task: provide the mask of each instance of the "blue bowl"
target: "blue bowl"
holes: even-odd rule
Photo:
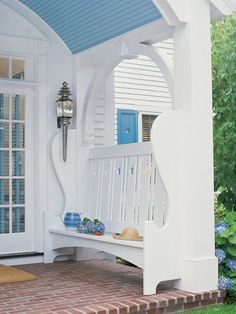
[[[81,222],[81,218],[79,213],[75,212],[67,212],[65,215],[64,219],[63,221],[66,229],[70,231],[76,231],[76,230],[79,226]]]

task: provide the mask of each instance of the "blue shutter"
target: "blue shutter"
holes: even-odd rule
[[[117,111],[117,124],[118,144],[123,144],[134,143],[138,142],[138,112],[134,110],[123,110],[123,109]]]

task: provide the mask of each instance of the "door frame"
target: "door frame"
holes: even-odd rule
[[[23,84],[13,84],[12,82],[8,83],[0,81],[0,91],[3,93],[14,95],[14,94],[25,95],[25,140],[25,186],[25,200],[28,200],[25,203],[25,224],[26,232],[22,233],[6,234],[1,234],[0,237],[6,238],[6,246],[3,248],[6,252],[0,252],[0,254],[7,255],[15,254],[16,253],[33,252],[36,250],[36,235],[35,198],[35,178],[34,176],[35,162],[35,97],[34,88]],[[14,241],[18,242],[19,247],[12,252],[7,252],[6,247],[11,245]],[[28,248],[25,251],[23,241],[27,241],[29,244]],[[11,166],[9,170],[10,172]]]

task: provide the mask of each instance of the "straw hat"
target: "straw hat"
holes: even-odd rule
[[[137,229],[128,227],[123,230],[121,234],[114,234],[113,237],[115,239],[123,240],[136,241],[143,241],[143,237],[139,235],[139,231],[138,233]]]

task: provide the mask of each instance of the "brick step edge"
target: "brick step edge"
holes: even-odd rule
[[[67,313],[90,314],[127,314],[131,313],[142,314],[154,314],[173,313],[190,310],[196,308],[200,308],[212,305],[222,304],[225,296],[225,292],[217,290],[204,292],[200,293],[191,293],[183,291],[177,290],[169,290],[167,291],[163,291],[155,295],[147,296],[142,296],[134,299],[126,300],[117,300],[117,302],[105,303],[100,302],[96,304],[89,305],[73,309],[67,309]]]

